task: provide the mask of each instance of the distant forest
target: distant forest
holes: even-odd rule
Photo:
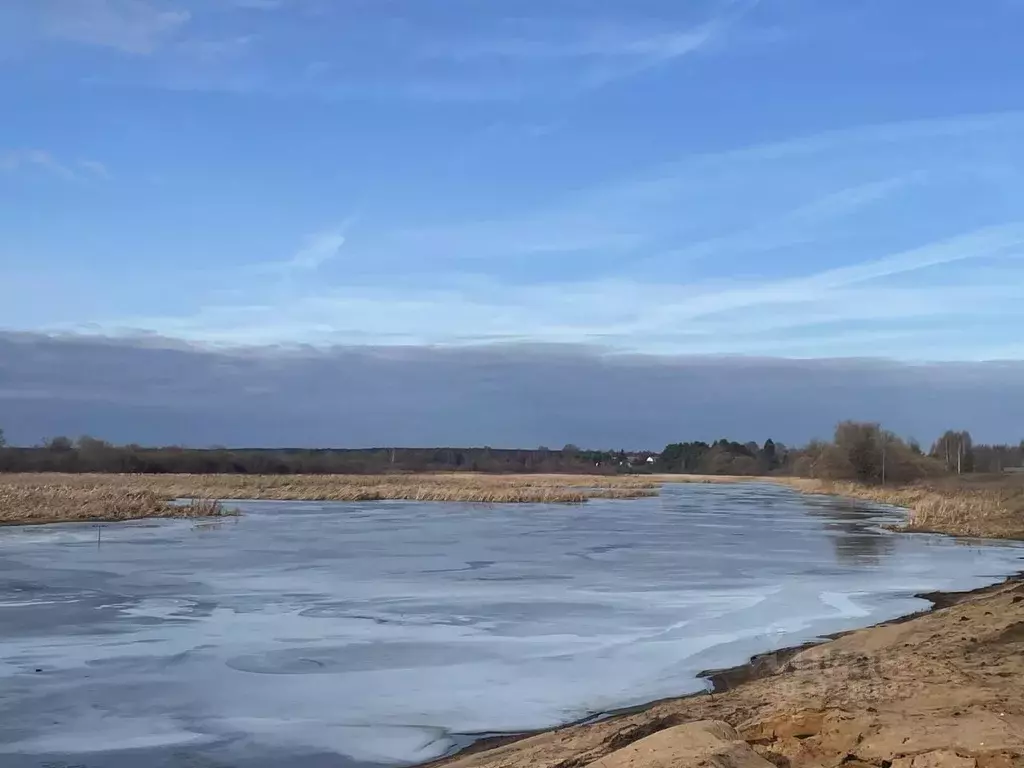
[[[146,447],[135,445],[115,445],[87,436],[73,439],[58,436],[33,447],[7,447],[0,429],[0,472],[60,472],[238,474],[371,474],[392,472],[471,471],[494,473],[675,473],[749,476],[782,474],[876,483],[903,482],[948,474],[996,473],[1024,466],[1024,441],[1016,445],[976,445],[967,431],[947,431],[926,451],[913,440],[905,440],[875,423],[846,421],[837,425],[832,441],[816,441],[793,448],[769,439],[762,443],[721,440],[711,443],[696,441],[668,444],[662,451],[586,450],[569,444],[560,449],[427,448],[301,449]]]

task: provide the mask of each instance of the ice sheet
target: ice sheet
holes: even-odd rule
[[[893,511],[801,496],[774,486],[669,486],[660,498],[558,505],[494,506],[389,502],[358,504],[247,503],[241,519],[198,525],[183,520],[107,526],[73,525],[0,529],[0,762],[12,768],[80,762],[100,768],[140,765],[187,767],[201,760],[254,768],[300,757],[311,768],[423,762],[467,741],[466,735],[546,727],[619,707],[705,688],[698,671],[741,663],[753,654],[926,608],[915,592],[979,587],[1022,569],[1021,548],[888,533],[877,526],[899,516]]]

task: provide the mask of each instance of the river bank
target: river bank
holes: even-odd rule
[[[908,521],[902,529],[911,532],[939,533],[956,536],[1023,540],[1024,536],[1024,474],[999,475],[953,476],[903,485],[869,485],[850,482],[791,477],[774,477],[770,479],[803,493],[832,495],[869,501],[908,509]]]

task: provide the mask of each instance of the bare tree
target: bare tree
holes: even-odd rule
[[[949,472],[960,474],[974,471],[974,449],[972,437],[968,431],[961,431],[947,430],[933,445],[930,452],[931,456],[942,461]]]

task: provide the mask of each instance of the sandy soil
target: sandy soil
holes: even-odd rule
[[[693,765],[727,767],[803,768],[836,766],[888,768],[1024,768],[1024,582],[1017,580],[961,596],[936,596],[938,609],[920,616],[850,633],[822,645],[762,657],[747,665],[715,675],[717,693],[661,702],[642,711],[591,725],[562,728],[442,762],[448,768],[655,768]]]

